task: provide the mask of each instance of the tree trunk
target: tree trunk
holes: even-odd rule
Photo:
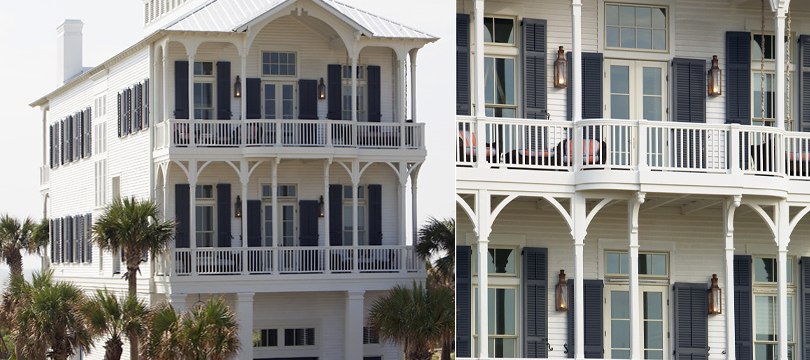
[[[120,360],[123,350],[123,344],[120,338],[116,337],[110,339],[106,342],[104,347],[105,349],[105,355],[104,360]]]
[[[443,342],[441,354],[441,360],[451,360],[452,345],[450,340],[444,340]]]
[[[15,250],[9,252],[6,257],[6,261],[10,269],[10,273],[13,277],[14,275],[18,276],[22,276],[22,266],[23,268],[22,260],[22,256],[19,250]]]
[[[128,295],[131,296],[137,297],[137,276],[139,267],[137,263],[133,266],[128,262],[127,266],[128,278],[127,276],[128,284]],[[139,340],[137,334],[129,334],[130,348],[130,359],[135,360],[139,359]],[[140,258],[137,259],[140,261]]]

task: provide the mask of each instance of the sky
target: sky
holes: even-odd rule
[[[41,111],[27,105],[56,88],[56,28],[65,19],[79,19],[83,21],[83,66],[88,67],[97,65],[142,39],[143,0],[28,0],[23,1],[0,1],[0,47],[6,52],[0,59],[0,106],[6,114],[0,122],[0,155],[0,165],[10,173],[0,177],[0,211],[19,218],[30,217],[38,221],[42,216],[42,196],[39,190],[39,169],[42,163],[42,144]],[[417,61],[417,121],[426,123],[428,158],[420,173],[419,182],[418,217],[423,220],[429,216],[440,218],[452,217],[454,212],[454,164],[453,159],[454,89],[454,22],[455,0],[340,0],[347,3],[434,35],[441,39],[420,49]],[[27,273],[39,265],[39,258],[28,256],[24,265]],[[0,288],[9,268],[0,264]]]

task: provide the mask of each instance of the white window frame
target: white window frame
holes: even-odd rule
[[[263,119],[285,119],[290,120],[295,119],[298,108],[298,87],[297,82],[287,79],[282,80],[269,80],[263,81],[261,90],[262,94],[261,109]],[[289,118],[285,118],[283,108],[284,103],[283,88],[286,86],[292,86],[292,112],[289,116]],[[274,99],[275,105],[275,116],[272,118],[268,117],[267,112],[267,91],[266,86],[271,85],[275,86],[275,95]]]
[[[368,121],[368,93],[367,70],[367,65],[357,64],[357,90],[358,94],[357,101],[357,120],[364,122]],[[352,115],[351,102],[352,92],[351,65],[341,65],[341,96],[342,94],[341,105],[342,112],[341,116],[343,120],[352,120]]]
[[[343,245],[352,245],[353,239],[353,223],[352,219],[353,213],[353,200],[351,190],[352,185],[343,185],[342,190],[342,217],[341,221],[343,236]],[[367,195],[367,185],[358,185],[358,218],[358,245],[362,246],[369,245],[368,228]],[[347,225],[347,219],[350,223]]]
[[[211,88],[211,107],[202,107],[198,108],[196,102],[200,100],[196,98],[195,88],[189,89],[194,95],[194,107],[192,110],[194,113],[194,118],[197,120],[217,120],[217,103],[216,68],[216,62],[207,60],[195,60],[194,64],[190,65],[195,68],[197,63],[211,63],[212,68],[211,75],[198,75],[194,70],[194,79],[193,84],[196,89],[197,84],[210,84]],[[196,111],[199,110],[211,110],[211,119],[203,119],[197,116]]]
[[[646,284],[639,286],[639,306],[643,306],[643,295],[645,291],[654,292],[660,292],[662,295],[662,320],[663,324],[662,328],[663,334],[662,341],[664,358],[668,358],[667,355],[670,346],[669,337],[670,308],[669,301],[669,285],[665,284],[652,285]],[[624,291],[629,293],[629,284],[606,283],[604,290],[604,302],[603,319],[605,326],[604,340],[605,346],[605,350],[604,359],[612,359],[612,328],[611,324],[612,316],[612,302],[611,291]],[[639,312],[640,316],[638,320],[641,332],[641,336],[645,336],[643,313],[643,308]],[[642,352],[644,351],[643,346],[643,339],[641,339],[642,345]],[[630,316],[632,316],[632,309],[630,309]]]
[[[202,225],[200,221],[195,221],[196,228],[194,230],[198,248],[216,248],[218,244],[217,237],[217,213],[216,198],[219,194],[216,194],[216,187],[211,184],[198,184],[196,188],[206,187],[211,186],[211,198],[196,197],[197,191],[195,188],[195,211],[194,215],[196,220],[197,212],[203,207],[211,207],[211,221],[212,227],[210,231],[203,231],[198,229]],[[200,242],[203,241],[199,235],[211,232],[211,243],[209,247]]]
[[[261,77],[267,79],[286,79],[284,80],[296,79],[299,77],[301,66],[300,67],[301,60],[298,51],[293,49],[273,49],[271,50],[264,50],[259,52],[259,60],[258,58],[261,73]],[[276,53],[280,54],[283,53],[288,54],[292,53],[295,57],[295,74],[289,75],[281,75],[275,74],[275,75],[270,72],[265,73],[264,68],[265,63],[264,60],[264,54],[271,56],[272,53]]]
[[[664,62],[635,60],[613,59],[605,59],[604,66],[603,102],[605,105],[605,117],[610,119],[612,114],[611,85],[611,65],[625,66],[629,66],[629,116],[630,120],[637,120],[642,119],[644,112],[643,102],[644,98],[643,69],[646,67],[661,69],[661,97],[662,101],[661,106],[661,121],[669,121],[669,96],[668,89],[669,67],[668,63]]]
[[[511,20],[513,24],[512,30],[513,34],[513,42],[509,43],[497,42],[484,42],[485,46],[494,46],[513,47],[517,47],[520,42],[521,27],[518,18],[514,16],[502,15],[489,14],[485,14],[484,19],[485,23],[489,19],[504,19]],[[484,26],[484,31],[487,29]],[[481,24],[485,26],[487,24]]]
[[[767,80],[768,75],[773,76],[772,85],[773,105],[774,117],[755,117],[755,113],[761,109],[761,102],[755,99],[754,93],[761,91],[761,86],[757,86],[757,82],[761,80],[761,73],[763,70],[762,61],[758,58],[754,58],[754,54],[758,55],[762,53],[754,50],[755,42],[754,37],[758,36],[773,37],[775,38],[775,34],[771,31],[765,31],[764,33],[760,30],[751,31],[751,47],[752,51],[751,58],[751,92],[750,96],[751,106],[751,121],[752,125],[766,126],[776,126],[776,121],[775,117],[776,109],[776,64],[775,59],[765,59],[764,64],[764,72]],[[787,65],[790,72],[791,92],[794,92],[798,83],[798,77],[796,71],[796,63],[798,55],[796,46],[793,42],[785,44],[786,48],[790,46],[791,59]],[[791,122],[785,124],[786,129],[790,131],[796,131],[798,124],[795,118],[797,113],[798,99],[791,101],[791,108],[786,110],[790,115]],[[790,33],[793,40],[797,39],[797,33]],[[772,41],[773,48],[776,48],[776,43]],[[785,93],[789,96],[794,95]],[[766,92],[768,88],[766,85]]]
[[[673,40],[673,30],[672,13],[670,5],[658,0],[649,0],[643,4],[629,3],[625,3],[610,1],[601,1],[599,5],[601,9],[599,17],[600,22],[599,27],[602,31],[598,40],[601,45],[601,49],[608,50],[612,50],[624,52],[630,51],[635,52],[655,54],[667,54],[671,51]],[[666,26],[665,31],[666,46],[665,49],[661,49],[629,48],[608,46],[607,41],[607,28],[608,26],[606,16],[608,6],[625,6],[629,7],[666,8],[665,22]],[[635,27],[633,29],[639,29]]]
[[[280,218],[279,220],[281,227],[279,227],[280,242],[276,243],[273,238],[273,226],[272,205],[272,196],[267,196],[265,190],[268,188],[272,189],[272,184],[261,184],[260,189],[260,193],[262,197],[262,210],[263,214],[262,221],[262,242],[263,246],[284,246],[284,217],[283,210],[285,206],[292,206],[293,210],[293,218],[290,220],[293,224],[293,233],[291,234],[293,245],[286,246],[299,246],[299,240],[298,217],[299,213],[298,204],[298,185],[291,183],[282,183],[277,185],[276,192],[276,202],[279,209],[278,213]],[[279,195],[279,192],[282,187],[291,187],[294,191],[296,195],[283,196]],[[270,221],[266,221],[269,214]]]
[[[775,317],[777,327],[775,330],[778,334],[778,326],[779,316],[778,309],[779,305],[778,300],[778,279],[774,282],[762,282],[756,281],[756,271],[754,267],[757,259],[771,259],[778,268],[778,259],[774,256],[762,255],[753,255],[751,264],[752,288],[752,331],[753,338],[752,345],[754,358],[756,355],[756,344],[766,344],[778,346],[778,341],[762,341],[756,339],[757,332],[757,296],[764,296],[774,297],[776,300],[775,308],[777,312]],[[787,296],[792,298],[792,309],[790,309],[795,316],[797,315],[798,295],[796,290],[797,272],[797,264],[795,257],[788,256],[787,260],[790,267],[791,281],[787,283]],[[797,359],[798,353],[796,347],[796,337],[798,336],[797,321],[789,316],[788,319],[791,323],[793,339],[789,339],[788,344],[789,351],[793,353],[793,359]]]
[[[513,250],[515,265],[515,273],[488,273],[488,283],[489,289],[511,289],[515,290],[516,303],[515,306],[515,335],[496,336],[496,338],[507,338],[516,340],[515,347],[516,345],[515,353],[516,357],[520,357],[523,351],[521,343],[522,337],[522,328],[523,320],[521,316],[522,310],[522,286],[521,282],[522,274],[522,258],[519,254],[521,250],[521,246],[513,246],[512,244],[504,245],[500,241],[498,246],[488,248],[488,250],[493,249],[506,249]],[[472,299],[471,299],[473,311],[471,322],[473,327],[472,331],[473,349],[477,353],[478,345],[474,345],[479,341],[477,320],[478,274],[478,265],[477,250],[473,248],[472,260],[471,264],[473,268],[472,275],[473,282]],[[488,341],[492,340],[492,334],[488,334]],[[490,303],[494,299],[488,299]],[[494,357],[494,353],[489,355]]]

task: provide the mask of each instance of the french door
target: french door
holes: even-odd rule
[[[641,286],[639,303],[641,307],[640,312],[641,316],[639,325],[641,330],[642,352],[644,359],[665,359],[668,347],[667,339],[669,311],[668,306],[668,286]],[[630,320],[629,285],[606,285],[605,299],[606,309],[604,313],[605,319],[605,342],[607,346],[605,357],[609,359],[629,359],[631,354]]]
[[[263,114],[265,119],[294,119],[295,99],[295,84],[288,82],[264,82],[264,93]]]
[[[292,203],[287,204],[283,203],[279,203],[279,208],[281,217],[280,222],[280,233],[281,239],[276,244],[279,246],[286,247],[299,246],[299,240],[296,234],[296,222],[297,208],[296,204]],[[265,234],[264,246],[274,246],[272,239],[273,231],[272,205],[265,205],[264,212]]]

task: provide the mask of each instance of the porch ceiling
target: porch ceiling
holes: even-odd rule
[[[750,9],[760,10],[762,5],[762,0],[732,0],[732,5],[737,8]],[[810,2],[806,1],[798,0],[792,0],[790,3],[790,10],[795,11],[807,12],[810,11]],[[770,0],[765,0],[766,12],[771,13]]]

